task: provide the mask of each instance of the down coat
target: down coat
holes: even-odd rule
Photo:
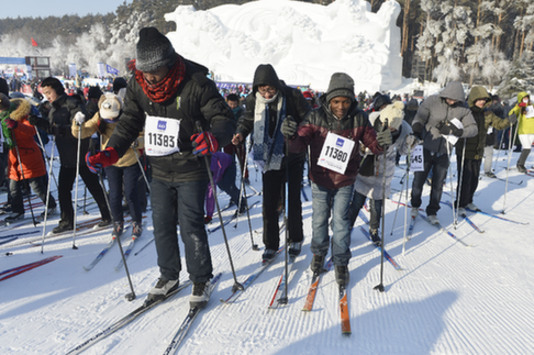
[[[34,138],[36,131],[35,127],[29,123],[28,118],[31,111],[31,105],[27,99],[11,99],[10,118],[18,122],[17,127],[11,131],[20,155],[20,166],[18,160],[16,148],[14,147],[9,150],[8,160],[9,162],[9,179],[17,181],[22,181],[21,166],[23,173],[24,179],[30,179],[40,177],[46,174],[46,169],[42,153]]]

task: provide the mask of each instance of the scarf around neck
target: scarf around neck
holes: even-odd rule
[[[136,69],[135,72],[135,79],[142,88],[144,92],[150,100],[157,103],[161,103],[166,101],[175,95],[178,91],[178,87],[182,81],[185,75],[185,64],[181,56],[178,56],[176,63],[171,68],[163,80],[153,85],[146,82],[142,72]]]
[[[264,172],[271,170],[279,170],[282,164],[282,160],[284,156],[284,139],[280,129],[282,122],[286,115],[286,104],[285,97],[278,95],[273,98],[268,100],[264,98],[256,91],[256,98],[254,114],[254,133],[253,158],[262,168]],[[276,100],[277,115],[276,124],[272,138],[269,134],[270,117],[269,110],[269,104]]]

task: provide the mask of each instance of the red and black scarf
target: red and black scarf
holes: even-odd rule
[[[136,80],[142,88],[144,92],[150,100],[157,103],[161,103],[166,101],[176,94],[179,86],[185,75],[185,63],[179,55],[176,63],[172,66],[164,79],[153,85],[146,82],[142,72],[136,69],[135,72],[135,78]]]

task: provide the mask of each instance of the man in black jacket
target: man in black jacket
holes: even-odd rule
[[[152,214],[160,277],[154,288],[149,291],[147,301],[151,302],[163,298],[178,287],[181,266],[176,226],[179,222],[181,234],[185,247],[186,264],[193,286],[190,302],[191,306],[203,306],[208,302],[207,285],[212,277],[212,263],[204,221],[204,201],[208,180],[204,157],[230,142],[235,126],[232,112],[219,93],[214,82],[207,78],[208,69],[184,58],[177,54],[169,40],[154,27],[142,28],[136,49],[137,53],[136,66],[133,77],[129,80],[126,93],[124,110],[105,150],[87,159],[89,165],[105,167],[115,163],[127,150],[143,129],[146,152],[152,167],[151,196]]]
[[[58,195],[61,212],[61,219],[58,226],[53,229],[53,233],[59,233],[73,229],[74,219],[74,211],[72,206],[71,193],[76,176],[77,150],[77,138],[71,135],[71,124],[75,116],[85,118],[85,107],[81,98],[77,95],[69,96],[65,93],[62,83],[56,78],[49,77],[44,79],[41,86],[43,94],[50,103],[51,107],[48,113],[48,121],[49,131],[54,135],[61,163],[58,181]],[[89,144],[89,138],[81,140],[79,155],[80,159],[79,174],[98,205],[102,219],[98,225],[102,227],[111,224],[111,215],[106,203],[103,191],[98,181],[98,177],[91,173],[83,162],[83,158],[87,152]]]
[[[303,239],[302,222],[302,211],[300,193],[303,175],[303,166],[305,158],[305,153],[291,153],[286,158],[284,138],[280,130],[282,123],[286,117],[292,116],[298,125],[311,110],[310,106],[299,89],[294,89],[287,86],[279,79],[273,67],[269,64],[262,64],[257,67],[254,76],[252,93],[247,96],[245,112],[239,121],[236,133],[232,141],[236,145],[243,143],[248,134],[252,134],[254,143],[253,148],[254,160],[262,167],[263,201],[263,241],[265,245],[263,260],[268,260],[274,257],[279,246],[279,207],[285,201],[284,194],[284,184],[288,174],[288,208],[289,254],[296,257],[300,252]]]

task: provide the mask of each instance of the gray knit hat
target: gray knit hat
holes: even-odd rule
[[[154,27],[147,27],[141,29],[139,33],[139,40],[136,47],[136,67],[139,71],[146,72],[152,72],[163,66],[171,66],[177,60],[178,56],[168,38],[162,34]]]
[[[354,87],[354,81],[348,74],[339,72],[333,74],[330,80],[329,86],[326,95],[326,102],[328,103],[332,98],[341,96],[350,98],[353,102],[355,100]]]

